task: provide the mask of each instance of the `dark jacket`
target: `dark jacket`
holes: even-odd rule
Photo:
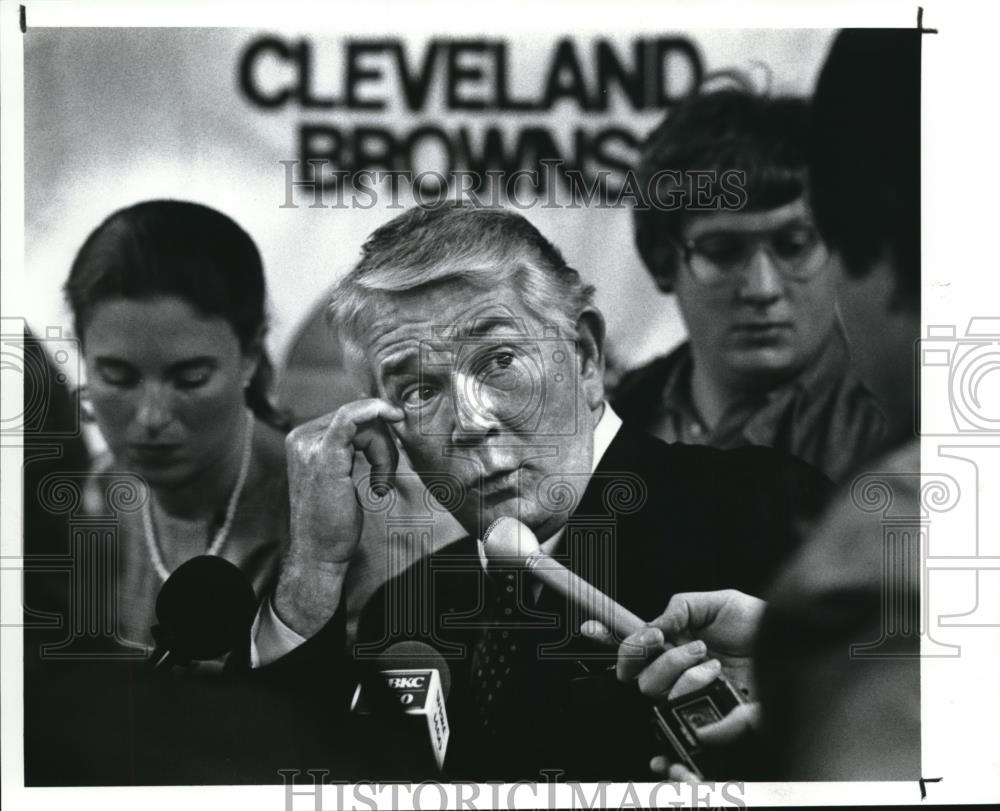
[[[364,610],[353,660],[344,654],[342,611],[315,637],[259,673],[299,691],[312,683],[324,699],[323,717],[343,709],[372,656],[401,639],[418,639],[435,647],[445,657],[453,678],[447,713],[453,729],[444,778],[472,780],[511,779],[544,780],[541,770],[559,770],[567,780],[643,779],[649,776],[647,763],[658,747],[650,732],[649,707],[633,689],[616,683],[613,670],[616,651],[599,649],[577,633],[583,618],[550,591],[544,589],[529,623],[513,631],[523,652],[512,675],[514,702],[507,734],[498,745],[485,745],[470,707],[470,661],[484,622],[490,584],[481,567],[475,541],[469,537],[423,559],[377,591]],[[735,588],[758,595],[797,545],[797,517],[817,512],[826,495],[829,481],[804,463],[770,449],[750,447],[732,451],[664,443],[623,426],[602,459],[569,523],[556,557],[642,618],[656,618],[675,592]],[[354,730],[349,764],[323,763],[336,776],[355,769],[367,778],[421,777],[406,768],[404,755],[392,755]],[[374,757],[367,767],[357,759],[368,742]]]
[[[943,645],[920,625],[921,536],[926,534],[930,507],[921,499],[920,442],[912,439],[892,453],[870,462],[853,487],[836,492],[820,521],[771,588],[756,642],[754,661],[765,726],[765,740],[776,768],[767,779],[827,781],[840,780],[918,780],[921,774],[920,693],[921,641],[924,655],[957,655],[958,647]]]

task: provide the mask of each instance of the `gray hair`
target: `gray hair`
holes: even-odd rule
[[[456,280],[485,291],[495,288],[499,282],[514,281],[524,307],[542,322],[556,325],[566,337],[576,337],[576,323],[583,312],[593,308],[594,286],[584,283],[579,273],[567,264],[558,249],[521,215],[498,207],[482,207],[460,202],[441,206],[414,206],[375,231],[363,245],[361,261],[333,288],[326,318],[349,347],[359,348],[378,300],[397,294],[408,293]]]

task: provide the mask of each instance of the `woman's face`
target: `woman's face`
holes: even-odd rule
[[[232,326],[220,316],[203,316],[180,297],[162,296],[146,300],[112,299],[96,306],[82,337],[89,389],[97,421],[117,463],[145,477],[154,486],[178,486],[189,482],[240,454],[243,428],[244,387],[255,369],[256,357],[244,354]]]

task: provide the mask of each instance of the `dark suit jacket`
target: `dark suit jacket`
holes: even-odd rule
[[[300,692],[312,684],[328,703],[319,715],[338,712],[379,651],[402,639],[418,639],[435,647],[448,662],[453,684],[447,706],[452,731],[445,777],[449,779],[545,779],[540,770],[558,770],[568,779],[642,779],[648,776],[647,760],[659,750],[651,734],[649,706],[634,689],[614,680],[615,651],[600,650],[577,633],[583,617],[546,589],[524,625],[512,631],[523,652],[512,671],[510,722],[498,745],[486,743],[470,706],[470,666],[474,648],[487,616],[489,582],[481,567],[474,539],[467,538],[423,559],[382,587],[363,611],[353,658],[345,654],[342,611],[323,630],[290,654],[260,672]],[[671,445],[623,427],[607,450],[569,521],[557,555],[563,563],[638,615],[649,620],[659,615],[675,592],[733,588],[759,595],[798,542],[797,519],[816,513],[827,495],[828,480],[805,463],[768,448],[748,447],[727,451],[697,446]],[[367,777],[419,777],[405,767],[403,753],[371,741],[377,761]],[[350,755],[359,757],[365,735],[354,730]],[[338,763],[310,764],[339,774]]]

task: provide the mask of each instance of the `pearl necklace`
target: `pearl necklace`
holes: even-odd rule
[[[206,554],[216,556],[218,555],[227,539],[248,474],[252,455],[252,442],[254,426],[254,417],[249,408],[246,412],[247,421],[241,465],[237,480],[227,506],[224,522],[218,531]],[[163,560],[156,538],[150,506],[154,496],[150,490],[149,497],[143,505],[141,512],[146,543],[153,566],[161,581],[166,581],[170,574]]]

